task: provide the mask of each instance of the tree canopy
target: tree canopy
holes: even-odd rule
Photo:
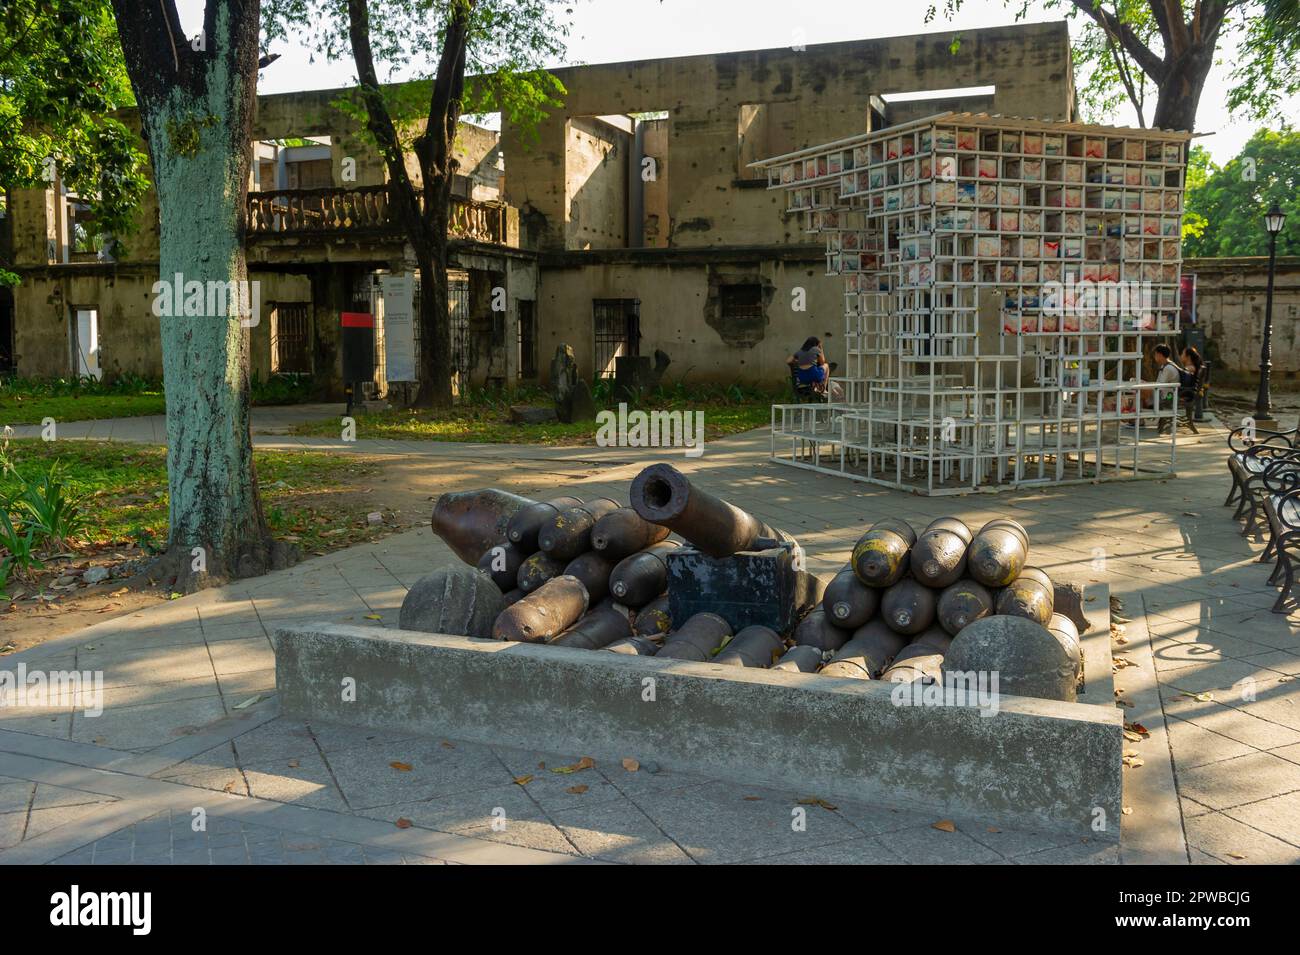
[[[1220,167],[1212,163],[1204,147],[1194,146],[1189,158],[1183,251],[1185,257],[1253,256],[1267,254],[1269,240],[1263,226],[1263,214],[1274,201],[1287,213],[1287,226],[1277,238],[1278,255],[1300,255],[1300,131],[1261,129],[1254,134],[1237,157]]]
[[[112,114],[115,110],[135,104],[108,0],[7,0],[0,12],[0,189],[47,187],[56,173],[67,188],[86,201],[102,230],[119,238],[133,230],[135,210],[147,186],[146,158],[138,147],[138,136]],[[0,284],[11,284],[18,278],[0,265]]]

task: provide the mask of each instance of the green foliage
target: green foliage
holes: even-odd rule
[[[1263,214],[1275,200],[1288,216],[1286,227],[1277,239],[1278,255],[1300,255],[1300,131],[1260,129],[1251,137],[1240,154],[1221,168],[1210,162],[1204,150],[1196,146],[1190,156],[1183,247],[1184,257],[1202,257],[1267,255],[1269,238],[1263,227]],[[1255,180],[1246,178],[1253,159]]]
[[[188,158],[194,158],[200,150],[202,133],[204,129],[215,126],[218,122],[217,116],[207,115],[202,117],[192,116],[180,122],[168,118],[166,128],[169,144],[173,155]]]
[[[33,531],[42,545],[55,550],[64,550],[71,539],[80,534],[86,525],[81,499],[72,495],[62,472],[60,462],[56,461],[34,479],[25,479],[20,494],[14,502],[23,525]]]
[[[529,136],[550,107],[558,105],[565,91],[560,81],[542,67],[562,57],[570,28],[566,19],[573,11],[570,0],[481,0],[467,5],[464,0],[374,0],[368,4],[370,41],[377,66],[386,72],[390,81],[397,75],[415,75],[415,80],[381,87],[385,107],[402,134],[403,148],[410,148],[428,116],[430,97],[449,17],[455,7],[468,8],[470,18],[464,72],[467,79],[460,114],[468,115],[498,112]],[[268,41],[292,39],[330,60],[352,59],[347,4],[326,0],[262,0],[263,26]],[[367,112],[359,97],[345,96],[333,104],[364,126]]]
[[[280,405],[304,403],[317,398],[318,388],[314,379],[309,375],[293,375],[273,374],[264,382],[255,372],[250,379],[250,400],[253,405]]]
[[[1014,10],[1018,21],[1034,10],[1061,14],[1081,29],[1072,30],[1072,55],[1081,76],[1077,86],[1080,104],[1088,121],[1112,121],[1119,108],[1127,101],[1145,126],[1151,101],[1173,99],[1199,92],[1164,83],[1166,46],[1154,9],[1172,7],[1190,35],[1197,29],[1216,39],[1218,51],[1236,47],[1228,99],[1230,111],[1260,121],[1285,119],[1281,109],[1286,98],[1300,92],[1300,0],[1237,0],[1213,5],[1222,16],[1222,22],[1212,23],[1209,2],[1183,0],[1170,4],[1165,0],[1001,0],[1004,7]],[[961,11],[966,0],[931,0],[926,13],[926,23],[942,15],[950,21]],[[1142,62],[1131,51],[1139,46],[1150,55]],[[959,36],[951,44],[954,54],[961,47]]]
[[[135,210],[148,185],[145,158],[132,131],[112,115],[114,110],[134,104],[108,0],[7,0],[0,9],[0,189],[46,188],[54,171],[69,189],[85,200],[101,230],[119,239],[135,230]],[[0,284],[14,284],[17,277],[13,272],[0,272]]]

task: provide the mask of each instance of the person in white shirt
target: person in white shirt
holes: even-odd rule
[[[1167,345],[1158,343],[1153,350],[1153,360],[1157,368],[1156,383],[1161,384],[1170,384],[1177,386],[1181,384],[1183,370],[1173,359],[1172,349]],[[1178,388],[1162,390],[1159,395],[1160,405],[1162,409],[1176,406]],[[1161,419],[1159,427],[1161,431],[1167,430],[1169,423],[1167,419]]]

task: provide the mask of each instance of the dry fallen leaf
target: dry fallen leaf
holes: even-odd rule
[[[762,801],[762,797],[752,796],[742,796],[743,801]]]
[[[520,776],[513,778],[513,783],[517,785],[523,786],[530,782],[534,777],[529,774]]]
[[[1123,766],[1124,765],[1131,768],[1137,768],[1143,766],[1145,763],[1143,759],[1136,755],[1130,755],[1126,754],[1122,759]]]
[[[817,806],[832,811],[838,810],[836,806],[823,799],[815,797],[808,797],[797,801],[799,805],[806,805]]]
[[[1132,807],[1123,807],[1121,811],[1123,815],[1131,815],[1133,811]]]
[[[588,791],[588,786],[584,784],[579,784],[568,788],[567,787],[566,792],[572,794],[582,794]]]
[[[594,767],[595,761],[590,757],[584,756],[577,762],[569,766],[560,767],[551,769],[551,773],[568,774]]]
[[[400,829],[405,829],[410,828],[413,824],[410,820],[404,817],[400,817],[395,823],[396,827]]]
[[[1244,854],[1242,854],[1235,852],[1228,852],[1229,857],[1234,859],[1243,860],[1247,858]]]
[[[413,768],[411,764],[402,762],[395,761],[390,763],[390,767],[401,772],[409,772]]]
[[[289,768],[299,768],[300,764],[299,760],[295,759],[290,759],[287,764]]]
[[[448,741],[442,741],[441,744],[442,748],[455,749],[455,745]]]
[[[987,827],[987,832],[992,833],[998,833],[1002,832],[1002,829],[992,826]]]
[[[942,820],[932,824],[932,828],[945,832],[952,833],[956,831],[955,823],[950,820]]]
[[[630,772],[636,772],[640,768],[640,764],[636,759],[628,757],[622,760],[622,765],[624,769]]]

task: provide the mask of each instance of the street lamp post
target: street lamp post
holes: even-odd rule
[[[1272,421],[1270,386],[1272,312],[1277,235],[1282,231],[1286,216],[1275,201],[1265,214],[1265,228],[1269,235],[1269,251],[1266,302],[1261,352],[1260,376],[1255,413],[1256,421]]]

